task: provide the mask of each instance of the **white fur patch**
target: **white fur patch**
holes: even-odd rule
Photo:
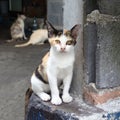
[[[46,84],[39,80],[35,75],[34,73],[31,78],[31,83],[32,89],[42,100],[46,101],[50,100],[50,96],[46,93],[44,92],[49,92],[50,90],[49,84]]]

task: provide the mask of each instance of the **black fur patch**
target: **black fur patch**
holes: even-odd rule
[[[49,83],[45,81],[38,71],[38,67],[35,71],[35,74],[37,78],[43,82],[43,83],[47,84]]]

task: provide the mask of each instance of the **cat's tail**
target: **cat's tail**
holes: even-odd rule
[[[31,44],[29,41],[27,42],[22,44],[18,44],[14,46],[16,47],[25,47]]]
[[[33,92],[32,88],[28,88],[25,95],[25,117],[27,114],[28,106],[30,98]]]

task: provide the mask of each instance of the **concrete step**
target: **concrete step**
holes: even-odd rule
[[[49,102],[45,102],[41,101],[41,99],[37,96],[34,94],[33,93],[29,101],[29,103],[27,108],[26,117],[25,119],[28,120],[88,120],[88,118],[90,118],[89,120],[99,120],[95,118],[101,118],[103,117],[103,113],[104,111],[100,108],[98,108],[94,106],[88,105],[81,100],[83,99],[75,97],[74,101],[68,104],[62,103],[62,105],[57,106],[53,105]]]
[[[89,105],[85,103],[82,99],[83,98],[79,98],[75,96],[74,97],[74,101],[68,104],[62,103],[62,105],[57,106],[53,105],[49,102],[45,102],[41,101],[41,99],[33,93],[30,98],[29,101],[29,103],[27,107],[27,111],[25,116],[25,120],[119,120],[120,118],[120,98],[117,98],[113,100],[110,100],[110,101],[103,104],[102,105],[100,104],[96,106]]]

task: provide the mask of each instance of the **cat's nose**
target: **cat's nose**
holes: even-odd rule
[[[65,47],[61,47],[61,51],[65,51]]]

